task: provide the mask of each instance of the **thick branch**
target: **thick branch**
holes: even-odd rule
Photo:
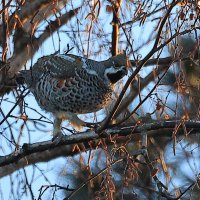
[[[16,49],[12,57],[8,60],[6,64],[5,65],[2,61],[0,64],[0,95],[2,95],[11,90],[15,84],[15,80],[11,78],[15,77],[14,76],[29,59],[32,58],[44,41],[52,34],[58,29],[66,23],[74,16],[77,14],[80,7],[77,8],[73,10],[71,10],[55,20],[56,21],[51,21],[44,32],[39,38],[32,38],[27,35],[27,33],[24,33],[24,37],[22,34],[23,40],[23,46],[27,46],[24,48],[17,47],[21,49],[20,50]]]
[[[52,10],[56,8],[57,12],[65,6],[69,0],[64,0],[56,2],[54,2],[51,0],[35,0],[33,1],[25,1],[23,5],[20,6],[20,9],[16,9],[16,11],[10,16],[9,17],[9,22],[8,26],[9,32],[12,32],[15,28],[19,28],[19,27],[23,28],[27,32],[31,33],[30,26],[32,26],[32,24],[37,23],[37,24],[49,16],[53,14]],[[0,25],[0,33],[2,34],[3,25]],[[9,1],[5,7],[8,8],[10,5],[11,1]],[[0,43],[2,43],[2,39],[4,39],[0,37]]]
[[[146,124],[138,126],[134,124],[129,126],[117,127],[110,129],[105,130],[103,135],[99,135],[91,131],[84,132],[76,135],[66,136],[63,137],[59,144],[55,144],[50,141],[43,142],[31,144],[24,144],[20,151],[12,153],[6,156],[0,156],[0,176],[2,177],[7,175],[26,166],[39,162],[45,162],[58,157],[63,156],[72,156],[83,151],[84,152],[90,149],[95,149],[100,147],[99,140],[105,137],[105,141],[108,145],[113,144],[113,138],[110,142],[110,138],[112,138],[115,136],[116,141],[119,143],[125,140],[127,135],[130,141],[130,137],[135,140],[139,140],[141,137],[141,131],[144,130],[147,132],[147,136],[162,137],[171,137],[174,128],[180,123],[185,125],[179,127],[180,136],[185,134],[185,130],[192,130],[191,134],[200,129],[200,121],[161,121],[153,123]],[[79,148],[74,148],[73,145],[77,146]]]
[[[118,53],[118,49],[119,33],[119,18],[120,10],[120,6],[122,2],[122,0],[117,0],[117,2],[116,0],[114,4],[113,2],[113,17],[112,24],[113,28],[112,33],[112,56],[116,56]]]
[[[18,26],[21,26],[29,19],[34,16],[35,12],[36,12],[40,9],[45,5],[49,5],[47,4],[51,3],[51,0],[37,0],[33,1],[25,1],[25,3],[24,5],[20,7],[20,9],[13,13],[9,18],[9,22],[8,26],[9,32],[12,32],[14,28],[16,25],[16,23],[20,25]],[[3,30],[3,26],[4,25],[0,26],[0,34],[2,34]],[[3,41],[1,39],[4,39],[0,37],[0,42],[1,44]],[[11,2],[10,1],[7,7],[9,7],[9,6]]]
[[[14,52],[14,56],[11,59],[9,63],[10,67],[9,71],[9,75],[11,75],[11,76],[19,71],[24,63],[33,56],[38,49],[45,40],[59,28],[68,22],[71,18],[77,14],[80,7],[77,8],[73,10],[71,10],[55,20],[50,22],[43,34],[37,39],[35,39],[32,41],[31,42],[30,50],[28,52],[27,49],[22,50],[21,53],[15,54]]]

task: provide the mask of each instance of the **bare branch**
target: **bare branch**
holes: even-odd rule
[[[143,66],[147,61],[154,53],[160,49],[161,45],[158,47],[157,48],[158,42],[159,40],[161,35],[160,35],[164,25],[171,11],[178,2],[177,2],[174,0],[167,11],[167,12],[160,25],[156,40],[153,47],[150,52],[146,55],[142,62],[138,65],[136,69],[133,73],[129,78],[123,88],[114,106],[109,115],[106,119],[103,126],[102,127],[100,131],[104,129],[112,119],[114,117],[115,113],[120,105],[123,97],[127,90],[130,84],[133,80],[135,77],[139,72]]]
[[[14,51],[14,56],[9,60],[8,61],[10,68],[8,72],[9,76],[11,77],[20,70],[23,64],[29,59],[33,56],[43,42],[52,34],[59,28],[69,21],[73,16],[75,16],[80,8],[80,7],[66,13],[57,19],[51,22],[46,28],[46,29],[42,35],[38,38],[33,39],[33,41],[28,41],[32,43],[30,44],[29,45],[28,52],[27,49],[22,50],[20,53],[15,54],[15,52]]]
[[[135,141],[140,139],[141,128],[147,130],[147,136],[162,137],[172,137],[172,131],[175,127],[177,123],[180,123],[180,121],[158,121],[160,122],[149,123],[141,125],[133,124],[129,126],[117,127],[105,130],[103,134],[99,135],[94,132],[90,131],[83,132],[76,135],[67,136],[63,136],[62,140],[57,144],[53,143],[50,141],[43,142],[32,144],[24,144],[19,152],[14,152],[6,156],[0,156],[0,171],[1,177],[5,176],[13,172],[31,164],[39,162],[45,162],[58,157],[63,156],[72,156],[76,154],[86,150],[100,148],[99,143],[99,139],[106,138],[106,143],[109,145],[114,143],[109,139],[116,135],[118,136],[116,140],[119,143],[123,141],[123,136],[125,141],[126,136],[131,137]],[[180,126],[178,131],[183,137],[184,133],[183,129],[186,128],[189,130],[192,129],[190,134],[195,133],[200,127],[200,121],[195,121],[190,120],[188,121],[184,121],[184,127]],[[72,145],[79,146],[79,148],[73,148],[75,147]]]
[[[112,46],[111,53],[112,51],[112,56],[114,56],[118,54],[118,50],[119,34],[119,23],[118,19],[119,21],[120,8],[122,1],[123,0],[117,0],[112,3],[113,13],[112,28],[113,26],[112,37]]]
[[[42,43],[52,34],[59,28],[69,21],[69,20],[77,14],[80,7],[79,7],[74,10],[72,10],[66,13],[57,19],[51,22],[46,28],[46,29],[42,35],[38,38],[30,37],[31,36],[22,30],[24,29],[20,29],[21,31],[19,35],[20,38],[24,39],[20,40],[16,38],[16,47],[13,55],[9,60],[8,58],[7,63],[0,62],[0,81],[1,85],[0,90],[0,95],[4,94],[12,89],[15,84],[16,86],[15,79],[12,79],[15,75],[30,58],[32,58],[39,48]],[[21,41],[19,43],[19,45],[17,41]]]

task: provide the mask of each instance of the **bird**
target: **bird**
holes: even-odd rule
[[[85,122],[76,115],[81,114],[92,113],[100,110],[108,106],[112,100],[112,94],[114,89],[114,85],[127,74],[128,61],[127,56],[123,53],[103,61],[97,61],[72,54],[54,54],[42,57],[28,70],[21,70],[18,75],[17,82],[26,84],[28,88],[33,94],[40,107],[44,110],[53,114],[55,118],[53,125],[53,140],[62,136],[61,129],[61,124],[63,120],[68,120],[74,129],[78,131],[82,130],[83,127],[90,127],[92,123]]]

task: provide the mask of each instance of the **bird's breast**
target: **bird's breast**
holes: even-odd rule
[[[36,85],[36,89],[32,90],[40,106],[47,111],[53,112],[58,111],[65,111],[72,112],[78,114],[82,114],[86,113],[95,112],[101,109],[109,104],[111,100],[112,93],[112,89],[101,80],[98,76],[94,75],[85,75],[85,78],[82,73],[82,76],[77,76],[66,79],[60,79],[54,78],[49,75],[46,75],[41,78]]]

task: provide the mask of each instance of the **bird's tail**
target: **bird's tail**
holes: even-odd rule
[[[7,94],[14,89],[17,88],[18,85],[27,84],[31,79],[31,70],[23,70],[12,76],[8,76],[8,72],[10,65],[9,67],[9,63],[6,63],[0,60],[0,97],[4,95],[5,94]]]

